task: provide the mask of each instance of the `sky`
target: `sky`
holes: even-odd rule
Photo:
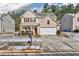
[[[32,10],[36,9],[36,11],[37,9],[39,13],[43,8],[44,4],[45,3],[33,3],[32,6]]]
[[[31,10],[36,9],[39,11],[41,11],[43,7],[44,3],[4,3],[0,3],[0,14],[5,13],[9,11],[12,11],[17,9],[23,6],[28,6],[31,4]],[[29,7],[25,7],[27,8]]]
[[[44,6],[44,3],[32,3],[32,8],[42,8],[40,7]]]
[[[34,9],[38,10],[39,13],[43,8],[44,4],[44,3],[0,3],[0,14],[5,13],[9,11],[12,11],[17,9],[23,6],[28,6],[31,4],[31,10],[35,10]],[[63,3],[56,4],[58,3],[54,3],[54,5],[58,5]],[[49,3],[49,5],[52,5],[52,3]],[[29,7],[25,7],[27,8]],[[66,5],[67,5],[67,4],[66,3]]]
[[[26,3],[22,4],[24,3],[0,3],[0,15],[2,13],[6,13],[6,12],[15,10],[25,5],[27,6],[31,3],[24,4]]]

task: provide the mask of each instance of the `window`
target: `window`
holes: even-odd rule
[[[24,22],[36,22],[36,18],[24,18]]]
[[[30,22],[34,22],[34,19],[32,18],[30,18]]]
[[[36,18],[29,18],[30,22],[35,22],[36,20]]]
[[[29,18],[24,18],[24,22],[29,22]]]
[[[50,23],[50,21],[48,19],[47,22],[48,26]]]
[[[78,23],[79,21],[79,16],[77,19]]]
[[[36,18],[34,18],[34,22],[36,22]]]
[[[36,22],[36,18],[31,18],[30,21],[32,22]]]

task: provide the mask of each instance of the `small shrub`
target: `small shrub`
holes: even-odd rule
[[[60,30],[57,30],[56,34],[58,35],[62,32]]]
[[[41,35],[36,35],[37,37],[41,37]]]
[[[36,35],[34,35],[34,37],[38,37],[38,38],[42,36],[38,34]]]
[[[26,42],[31,45],[32,45],[31,41]]]
[[[20,36],[22,34],[19,32],[15,32],[14,35],[16,36]]]
[[[72,32],[79,32],[79,29],[76,29]]]
[[[11,46],[25,46],[26,44],[26,42],[8,42],[8,45]]]
[[[21,31],[21,35],[25,36],[26,34],[26,32],[25,31]]]
[[[18,33],[18,36],[20,36],[20,33]]]

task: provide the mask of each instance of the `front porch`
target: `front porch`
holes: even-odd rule
[[[34,35],[40,34],[39,33],[39,26],[35,25],[37,26],[29,25],[31,26],[23,26],[21,27],[21,31],[27,32],[25,31],[31,31],[33,36]]]

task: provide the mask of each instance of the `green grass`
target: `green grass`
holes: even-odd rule
[[[7,46],[29,46],[29,43],[25,42],[5,42],[9,45]],[[35,46],[40,46],[41,42],[33,42],[32,45]]]
[[[24,46],[29,44],[26,42],[8,42],[8,45],[11,46]]]

